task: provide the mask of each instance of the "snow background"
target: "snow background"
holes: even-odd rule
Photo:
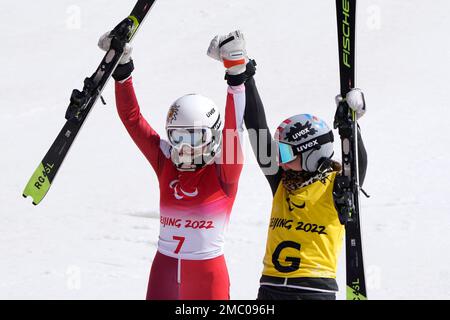
[[[130,139],[116,114],[112,82],[103,92],[108,106],[96,105],[44,201],[36,208],[21,196],[24,186],[64,123],[64,115],[72,88],[81,88],[83,79],[94,71],[104,54],[95,46],[99,36],[113,27],[130,11],[135,1],[103,0],[47,0],[26,2],[0,1],[0,22],[3,32],[0,47],[0,159],[0,299],[143,299],[158,237],[158,186],[152,169]],[[449,112],[450,44],[448,40],[450,2],[435,0],[431,3],[417,0],[359,0],[357,86],[364,88],[369,112],[360,122],[369,155],[369,165],[365,187],[372,197],[362,203],[365,256],[369,299],[450,299],[449,247],[450,205],[448,164],[450,137],[447,133]],[[337,48],[334,1],[266,0],[227,1],[207,0],[159,0],[134,42],[134,82],[143,113],[156,130],[162,134],[168,106],[181,95],[193,92],[202,93],[224,106],[226,92],[222,66],[205,55],[211,37],[240,28],[246,36],[248,53],[258,61],[257,84],[265,105],[270,128],[275,128],[282,119],[297,113],[314,113],[331,123],[334,115],[334,97],[339,89]],[[230,223],[225,250],[231,281],[231,299],[254,299],[257,293],[271,205],[270,188],[261,174],[247,143],[247,159]],[[341,289],[345,287],[344,251],[340,260],[338,279]],[[342,289],[337,298],[343,299],[345,293]]]

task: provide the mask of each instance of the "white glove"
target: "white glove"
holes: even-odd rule
[[[350,108],[354,111],[356,112],[357,119],[361,118],[364,115],[366,111],[366,106],[363,91],[362,93],[361,89],[356,88],[352,88],[346,95],[345,100]],[[335,100],[337,105],[338,104],[344,100],[340,94],[338,95],[337,95]]]
[[[237,30],[223,36],[216,35],[211,41],[207,53],[208,56],[219,61],[223,62],[226,69],[226,73],[230,75],[237,75],[246,71],[246,66],[248,59],[245,47],[245,41],[244,36],[240,30]]]
[[[108,51],[111,45],[112,36],[111,38],[110,36],[110,32],[107,32],[101,36],[98,42],[98,44],[99,48],[105,51]],[[124,53],[120,61],[119,60],[119,64],[125,64],[131,61],[131,55],[133,48],[129,43],[126,43],[125,47],[124,48]]]

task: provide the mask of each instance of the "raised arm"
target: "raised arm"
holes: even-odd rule
[[[346,224],[348,217],[342,207],[346,207],[346,201],[344,197],[343,187],[346,183],[346,179],[338,176],[334,185],[333,193],[335,205],[338,211],[340,221],[342,224]],[[362,188],[364,182],[368,164],[367,153],[362,138],[360,127],[358,124],[357,130],[358,152],[358,166],[359,184]],[[366,105],[364,95],[360,89],[352,89],[346,96],[345,98],[350,108],[355,111],[358,119],[359,119],[366,113]],[[337,95],[336,100],[337,105],[343,99],[341,95]]]
[[[359,126],[358,128],[358,159],[359,179],[359,183],[362,187],[365,179],[368,163],[367,154],[362,138],[362,137]]]
[[[267,124],[264,107],[258,92],[254,78],[252,77],[245,82],[246,92],[246,104],[244,116],[245,125],[249,133],[250,142],[257,161],[271,187],[272,192],[274,195],[281,180],[281,168],[278,166],[276,156],[277,149]]]
[[[356,112],[357,119],[359,120],[366,112],[366,107],[365,98],[362,90],[358,88],[354,88],[345,96],[345,100],[346,100],[349,107]],[[359,183],[361,187],[365,179],[366,172],[367,168],[367,153],[362,139],[361,132],[359,124],[357,130],[358,149],[358,153]],[[340,95],[336,95],[336,104],[343,100],[343,97]]]
[[[134,66],[131,56],[132,48],[129,44],[126,44],[123,55],[112,76],[116,81],[115,85],[116,103],[119,116],[133,140],[150,163],[156,172],[158,173],[160,169],[160,165],[163,154],[160,147],[160,137],[146,121],[140,112],[140,108],[136,97],[131,76]],[[102,50],[107,51],[111,44],[111,40],[110,33],[108,32],[100,37],[98,45]]]
[[[236,127],[238,132],[242,130],[241,125],[243,117],[249,131],[251,143],[254,152],[258,162],[268,180],[274,194],[281,178],[281,174],[276,163],[276,153],[271,151],[272,143],[272,139],[265,120],[264,109],[253,79],[255,72],[255,62],[248,59],[245,46],[245,40],[243,34],[238,30],[224,36],[216,36],[211,42],[208,51],[208,55],[213,58],[222,62],[226,69],[226,74],[225,78],[229,86],[226,116],[228,121],[236,118]],[[230,145],[230,137],[224,136],[224,147]],[[240,155],[240,150],[234,150],[234,154]],[[229,154],[231,150],[225,149],[225,153]],[[263,141],[260,149],[259,141]],[[234,127],[228,124],[229,129]],[[233,117],[233,111],[234,109],[235,117]],[[240,143],[236,143],[233,145],[240,145]],[[223,167],[227,168],[228,164]]]
[[[157,174],[160,169],[160,165],[163,155],[160,146],[161,141],[160,137],[152,127],[148,123],[142,115],[140,109],[135,93],[131,77],[124,81],[116,81],[115,87],[116,91],[116,100],[117,110],[121,120],[135,143],[151,164]]]
[[[231,86],[228,88],[225,112],[225,121],[224,128],[222,132],[222,154],[218,166],[220,179],[225,190],[230,194],[237,191],[237,185],[243,165],[243,156],[241,143],[242,139],[243,123],[243,117],[245,106],[245,88],[243,84],[238,86]]]
[[[222,62],[226,69],[226,78],[229,86],[227,92],[227,98],[225,112],[225,122],[222,134],[222,153],[218,165],[219,176],[225,191],[230,195],[237,191],[237,185],[243,164],[243,156],[241,143],[242,139],[243,123],[243,118],[245,107],[245,92],[244,79],[240,75],[246,71],[246,64],[248,60],[245,49],[245,41],[243,35],[240,31],[235,31],[225,36],[216,36],[211,41],[208,49],[207,54],[214,59]],[[235,81],[230,80],[231,77]]]

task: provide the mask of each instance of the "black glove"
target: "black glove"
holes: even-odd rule
[[[124,52],[122,57],[118,65],[112,75],[113,78],[117,81],[121,81],[127,79],[131,74],[134,69],[134,65],[131,57],[132,49],[133,49],[131,45],[127,43],[124,48]],[[110,36],[111,32],[107,32],[101,36],[98,42],[98,47],[107,52],[111,46],[112,37]]]
[[[228,85],[233,86],[237,86],[241,84],[246,82],[249,78],[253,77],[256,72],[256,61],[252,59],[250,59],[246,66],[246,70],[243,73],[235,75],[225,74],[225,80],[227,80]]]
[[[121,81],[126,79],[131,76],[132,71],[133,73],[134,67],[133,60],[130,60],[130,61],[124,64],[119,64],[116,68],[112,75],[113,78],[117,81]]]

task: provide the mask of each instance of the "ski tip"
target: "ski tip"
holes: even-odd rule
[[[27,198],[27,195],[23,194],[21,195],[25,198]]]

